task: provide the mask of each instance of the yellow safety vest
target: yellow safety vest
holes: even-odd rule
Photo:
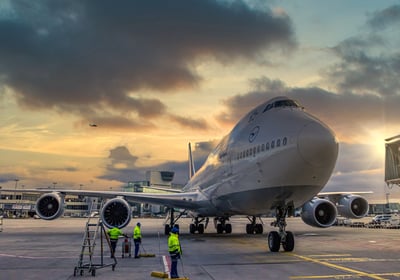
[[[134,233],[133,236],[134,234],[134,239],[142,238],[141,233],[140,227],[138,226],[137,225],[134,229]]]
[[[181,253],[181,249],[179,240],[178,235],[179,234],[171,233],[170,234],[168,241],[168,249],[170,253],[178,252]]]
[[[117,238],[121,235],[123,235],[123,234],[119,228],[113,227],[115,228],[110,229],[108,232],[108,233],[110,237],[110,239],[119,239]]]

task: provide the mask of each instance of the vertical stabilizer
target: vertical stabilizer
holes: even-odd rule
[[[189,143],[188,146],[188,156],[189,172],[189,179],[190,179],[194,176],[195,172],[195,168],[193,159],[191,147],[191,143]]]

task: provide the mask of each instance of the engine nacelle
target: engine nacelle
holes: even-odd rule
[[[115,227],[122,228],[129,224],[131,217],[131,208],[127,201],[121,198],[114,198],[107,201],[103,207],[101,211],[101,218],[105,226],[111,228]]]
[[[335,205],[331,201],[324,199],[315,198],[310,201],[304,204],[302,208],[301,219],[307,224],[311,226],[318,227],[323,227],[323,228],[332,226],[335,223],[337,215],[337,210]]]
[[[339,199],[337,209],[338,209],[338,213],[344,217],[348,218],[357,219],[363,218],[368,212],[369,208],[369,205],[367,200],[361,196],[357,195],[344,195]]]
[[[36,212],[39,217],[45,220],[51,220],[55,219],[59,217],[63,214],[64,210],[64,196],[59,194],[60,193],[53,192],[55,193],[48,193],[44,194],[37,200],[36,205]]]

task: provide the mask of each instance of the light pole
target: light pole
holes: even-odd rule
[[[16,201],[16,192],[17,186],[19,179],[14,179],[15,183],[15,187],[14,198]]]

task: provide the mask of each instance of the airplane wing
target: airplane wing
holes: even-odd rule
[[[54,193],[62,195],[73,195],[93,197],[99,197],[109,199],[115,198],[117,197],[122,198],[129,202],[157,204],[173,208],[180,208],[194,211],[204,206],[204,205],[208,200],[204,194],[199,191],[191,192],[167,193],[151,193],[129,192],[107,191],[76,190],[50,189],[22,189],[18,190],[10,189],[1,189],[0,191],[15,192],[21,193],[21,192],[45,194],[50,193]]]
[[[319,198],[324,198],[329,200],[335,203],[338,203],[340,199],[344,197],[344,196],[348,196],[355,195],[355,196],[363,194],[370,194],[374,193],[372,191],[368,191],[356,192],[347,191],[345,192],[322,192],[317,194],[316,196]]]

